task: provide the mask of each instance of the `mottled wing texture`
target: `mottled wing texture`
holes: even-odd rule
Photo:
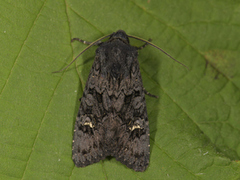
[[[144,171],[147,167],[149,163],[149,127],[143,86],[137,58],[138,54],[137,48],[123,42],[116,39],[103,43],[96,51],[96,56],[85,87],[81,101],[80,107],[76,121],[75,126],[72,151],[73,155],[72,158],[77,167],[83,167],[104,159],[108,156],[112,156],[122,163],[136,171]]]

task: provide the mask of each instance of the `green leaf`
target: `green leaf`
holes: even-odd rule
[[[1,69],[0,74],[0,179],[132,179],[240,179],[240,166],[238,161],[240,156],[240,70],[240,49],[239,45],[240,29],[240,2],[232,0],[228,1],[219,0],[205,1],[192,0],[187,1],[169,0],[156,1],[152,0],[87,1],[69,0],[64,1],[56,0],[21,1],[3,0],[0,4],[0,37],[1,41],[0,56]],[[67,65],[86,46],[77,42],[71,43],[71,38],[77,37],[91,41],[118,30],[123,29],[129,34],[147,39],[151,38],[153,43],[161,47],[179,61],[188,66],[189,70],[178,64],[156,49],[149,46],[139,52],[139,60],[144,86],[151,94],[159,95],[157,99],[146,96],[150,128],[151,151],[149,168],[144,172],[136,172],[128,168],[113,158],[109,158],[84,168],[76,168],[71,158],[71,148],[74,122],[80,104],[78,100],[81,96],[94,58],[94,52],[96,48],[92,48],[79,57],[77,62],[61,73],[51,74]],[[138,46],[143,44],[133,39],[130,44]]]

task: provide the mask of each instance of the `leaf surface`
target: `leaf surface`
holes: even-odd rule
[[[240,171],[239,161],[240,153],[240,70],[240,49],[239,45],[240,29],[240,3],[234,0],[226,1],[221,0],[205,1],[191,0],[187,1],[167,0],[160,1],[146,0],[95,1],[91,0],[85,1],[70,0],[62,1],[52,0],[24,1],[2,0],[0,8],[0,37],[2,44],[0,50],[0,150],[0,179],[142,179],[240,179]],[[77,61],[64,72],[54,74],[50,73],[59,70],[64,67],[87,46],[77,42],[71,43],[71,39],[77,37],[88,41],[92,41],[123,28],[127,33],[146,39],[152,38],[153,42],[179,61],[188,66],[189,70],[178,64],[156,49],[148,46],[139,52],[139,60],[144,87],[151,93],[160,96],[156,99],[146,96],[148,112],[150,123],[150,142],[151,148],[150,165],[145,172],[136,172],[128,168],[113,158],[108,158],[100,162],[84,168],[76,168],[71,158],[71,148],[74,122],[80,104],[78,100],[81,96],[93,61],[96,47],[92,48],[79,57]],[[138,47],[143,43],[132,39],[131,44]]]

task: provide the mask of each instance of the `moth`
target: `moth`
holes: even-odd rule
[[[136,171],[145,171],[149,164],[150,151],[149,132],[149,123],[145,99],[145,94],[153,96],[144,89],[140,72],[138,58],[138,51],[148,44],[160,50],[176,61],[177,61],[161,49],[150,42],[134,36],[128,35],[122,29],[103,37],[91,43],[74,37],[72,41],[76,40],[88,45],[66,68],[72,64],[81,54],[94,45],[98,45],[95,58],[84,90],[75,124],[72,147],[72,159],[77,167],[84,167],[104,159],[108,156],[112,156],[128,167]],[[129,37],[137,39],[147,43],[140,47],[134,47],[129,44]],[[105,42],[100,41],[108,37],[111,37]]]

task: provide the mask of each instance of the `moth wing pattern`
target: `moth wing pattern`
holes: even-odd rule
[[[124,31],[121,31],[119,36],[118,31],[114,37],[110,37],[109,41],[102,43],[96,51],[96,56],[85,87],[75,125],[72,149],[72,157],[74,162],[77,167],[83,167],[104,159],[108,156],[112,156],[122,163],[136,171],[143,171],[148,167],[150,154],[149,131],[149,125],[146,106],[144,90],[138,62],[137,58],[138,54],[137,48],[129,45],[127,36]],[[116,36],[119,38],[114,38]]]
[[[103,148],[103,143],[104,133],[100,123],[99,124],[95,123],[96,116],[99,116],[100,112],[95,112],[98,110],[99,106],[94,94],[92,88],[88,87],[88,83],[87,81],[83,95],[81,99],[81,102],[78,114],[76,120],[74,130],[72,157],[74,162],[77,167],[84,167],[91,164],[99,161],[105,158]],[[91,71],[88,78],[91,82],[93,72]]]

